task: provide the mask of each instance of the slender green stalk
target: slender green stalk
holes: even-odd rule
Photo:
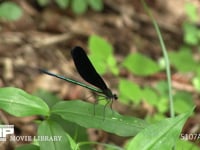
[[[171,79],[170,64],[169,58],[167,52],[166,47],[163,40],[160,30],[156,21],[153,16],[151,12],[148,8],[146,2],[145,4],[144,0],[142,0],[143,5],[145,9],[150,17],[152,21],[157,34],[160,42],[161,47],[165,62],[166,66],[166,73],[168,85],[169,95],[170,111],[170,116],[172,117],[176,116],[174,114],[174,108],[173,99],[172,92]]]

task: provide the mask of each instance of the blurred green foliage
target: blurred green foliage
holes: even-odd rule
[[[136,75],[145,76],[151,75],[156,73],[161,70],[160,69],[160,68],[158,64],[159,63],[157,63],[153,60],[142,54],[138,53],[133,53],[135,54],[130,54],[125,58],[123,62],[123,66],[125,67],[131,72]]]
[[[183,47],[182,47],[177,51],[170,51],[169,54],[170,61],[172,66],[178,71],[182,73],[195,72],[196,72],[197,69],[199,65],[200,64],[196,61],[195,60],[193,55],[191,49],[185,46]]]
[[[14,21],[19,19],[22,15],[22,10],[16,3],[12,2],[4,2],[0,4],[0,19],[11,21]]]
[[[103,4],[102,0],[55,0],[55,3],[62,9],[64,9],[68,7],[69,6],[71,7],[72,11],[76,14],[82,14],[86,12],[88,8],[89,7],[94,10],[97,11],[101,11],[103,8]],[[51,1],[49,0],[37,0],[38,4],[43,7],[48,5]]]
[[[58,7],[62,9],[66,9],[67,7],[71,7],[72,11],[76,14],[79,15],[84,13],[90,8],[95,11],[99,11],[103,10],[103,1],[101,0],[55,0],[55,2],[58,6]],[[0,19],[11,21],[19,20],[23,13],[22,8],[15,3],[13,2],[5,1],[0,4]],[[41,7],[45,7],[53,1],[49,0],[37,0],[37,2]]]
[[[118,67],[117,66],[117,62],[113,54],[114,49],[112,45],[107,41],[101,37],[97,35],[91,35],[89,38],[88,42],[88,46],[90,51],[90,53],[89,57],[97,70],[99,74],[104,74],[108,71],[111,71],[114,75],[118,75],[119,71]]]
[[[127,104],[132,101],[133,102],[136,104],[140,104],[138,103],[141,102],[142,98],[142,91],[138,84],[132,82],[128,80],[122,79],[121,79],[119,83],[119,100],[124,103]]]
[[[189,2],[187,2],[185,8],[187,16],[187,20],[183,23],[184,39],[184,42],[187,44],[194,46],[198,46],[200,42],[200,28],[199,28],[197,23],[198,21],[199,16],[198,12],[198,8],[193,4]]]

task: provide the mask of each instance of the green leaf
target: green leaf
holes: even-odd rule
[[[67,7],[69,4],[69,0],[57,0],[55,1],[59,7],[63,9]]]
[[[103,57],[103,58],[106,57],[107,57],[112,54],[113,50],[113,48],[111,44],[107,41],[101,37],[96,35],[91,35],[89,38],[88,42],[88,46],[90,50],[91,54]]]
[[[200,79],[199,75],[197,76],[192,79],[192,83],[195,89],[199,92],[200,92]]]
[[[151,88],[150,87],[146,87],[142,90],[142,94],[143,100],[147,101],[148,103],[154,106],[156,106],[158,102],[158,96],[156,92]]]
[[[189,3],[186,3],[185,8],[187,14],[190,20],[194,22],[198,21],[198,17],[199,19],[198,15],[197,6],[196,8],[195,4],[191,3],[187,2]]]
[[[31,144],[26,144],[21,146],[20,146],[15,149],[16,150],[40,150],[39,146]]]
[[[50,0],[37,0],[38,4],[41,6],[45,6],[49,4]]]
[[[197,27],[193,24],[189,23],[185,23],[183,24],[184,36],[184,41],[188,44],[193,45],[197,45],[199,43],[200,39],[199,35],[200,37],[200,35],[198,27]]]
[[[169,90],[168,89],[168,85],[167,81],[163,80],[165,81],[162,80],[158,82],[157,83],[155,87],[155,88],[159,93],[159,95],[162,95],[164,97],[168,97]]]
[[[114,56],[113,55],[109,55],[108,59],[107,60],[108,66],[111,71],[114,75],[118,75],[119,74],[119,70],[117,66],[117,62]]]
[[[184,91],[178,91],[174,96],[174,110],[178,113],[183,113],[187,112],[193,108],[194,106],[192,94]]]
[[[172,149],[173,146],[175,146],[176,142],[178,139],[181,132],[183,126],[185,122],[191,114],[191,112],[189,113],[183,114],[173,118],[163,120],[154,124],[153,124],[146,128],[137,135],[130,143],[127,150],[139,149],[144,150],[168,150]]]
[[[82,13],[86,12],[88,6],[87,1],[88,0],[73,0],[72,3],[72,9],[74,13],[79,14],[84,14]]]
[[[0,88],[0,108],[9,113],[15,116],[21,117],[26,116],[37,115],[41,115],[48,116],[49,114],[49,109],[45,102],[41,99],[35,96],[33,96],[20,89],[15,88],[11,87],[6,87],[4,88]]]
[[[103,115],[104,113],[104,106],[100,105],[96,105],[95,108],[95,116],[94,113],[94,105],[90,103],[88,103],[78,100],[74,100],[72,101],[60,102],[55,105],[52,109],[51,111],[52,115],[55,114],[60,116],[64,119],[78,124],[81,126],[88,128],[96,128],[100,129],[122,136],[134,136],[148,125],[147,122],[137,118],[124,116],[119,115],[118,113],[113,111],[113,112],[109,109],[107,108],[105,112],[105,116]]]
[[[156,104],[156,108],[158,109],[158,112],[162,113],[166,113],[164,112],[168,111],[168,103],[169,103],[168,99],[168,95],[169,91],[168,92],[169,88],[168,90],[168,85],[167,81],[160,81],[156,84],[155,89],[160,97],[159,96],[158,100]]]
[[[91,37],[90,35],[88,42],[88,46],[90,50],[91,53],[90,58],[96,69],[97,69],[98,73],[102,74],[106,73],[107,69],[111,70],[112,73],[116,75],[119,73],[118,66],[117,68],[117,63],[115,57],[113,55],[113,46],[107,41],[101,37],[96,35],[92,35]]]
[[[51,93],[44,90],[40,90],[42,89],[38,90],[33,94],[38,97],[39,97],[45,101],[49,108],[50,108],[58,102],[62,100],[60,99],[56,96]]]
[[[156,112],[153,116],[147,115],[145,118],[145,120],[149,122],[154,123],[158,121],[162,120],[166,118],[166,117],[167,116],[162,113],[157,112],[157,114]]]
[[[142,99],[142,93],[140,87],[136,84],[127,80],[125,80],[121,79],[119,85],[120,101],[123,102],[127,103],[131,101],[135,102],[137,105]]]
[[[70,143],[70,139],[69,141],[68,136],[65,132],[60,126],[60,125],[53,121],[49,120],[45,121],[44,121],[39,125],[38,132],[38,136],[41,137],[45,136],[49,138],[51,137],[55,137],[57,139],[53,141],[44,140],[44,141],[39,140],[40,150],[63,150],[65,149],[70,150],[72,149]],[[60,136],[60,140],[59,138]]]
[[[81,141],[86,141],[88,140],[88,136],[87,129],[78,125],[78,124],[62,119],[60,116],[56,115],[51,115],[50,119],[59,124],[65,131],[66,132],[72,137],[76,136],[75,137],[74,140],[78,143],[83,142]],[[87,145],[81,145],[81,150],[85,150],[92,149],[92,147],[93,146],[85,144]],[[72,146],[73,142],[74,141],[70,142]]]
[[[184,47],[182,48],[177,52],[169,52],[169,56],[171,64],[179,71],[184,73],[187,72],[195,71],[196,70],[198,66],[196,62],[194,61],[191,50]]]
[[[151,59],[147,57],[146,56],[139,53],[136,53],[128,55],[129,56],[124,60],[123,65],[125,67],[134,74],[139,75],[146,76],[154,74],[158,72],[159,71],[160,71],[159,65]]]
[[[103,8],[103,4],[102,0],[90,0],[88,1],[90,6],[95,10],[97,11],[101,11]]]
[[[95,66],[95,68],[100,75],[102,75],[106,73],[107,69],[107,67],[106,60],[100,56],[96,55],[90,55],[89,58],[94,66]]]
[[[16,4],[12,2],[3,2],[0,6],[0,18],[2,19],[6,19],[12,21],[18,20],[22,15],[22,9]]]
[[[176,146],[176,150],[199,150],[199,148],[196,144],[195,146],[195,143],[188,141],[184,141],[186,140],[179,139],[177,142],[175,148]]]
[[[80,150],[79,146],[78,148],[77,145],[77,144],[72,137],[68,134],[66,134],[67,137],[69,141],[71,149],[74,150]],[[83,148],[82,147],[84,146],[81,147],[82,149],[81,150],[84,150]]]
[[[119,73],[119,69],[118,69],[116,60],[113,55],[109,55],[109,57],[104,56],[104,57],[96,55],[97,54],[93,54],[89,56],[90,59],[92,63],[95,67],[95,68],[100,75],[101,75],[105,74],[108,70],[106,69],[109,69],[114,75],[118,75]]]
[[[164,114],[165,113],[168,111],[168,104],[169,106],[168,102],[169,104],[168,98],[167,98],[163,96],[158,100],[158,101],[156,105],[156,107],[158,111],[159,112]]]

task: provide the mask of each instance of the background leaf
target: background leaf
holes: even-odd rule
[[[187,112],[193,108],[194,106],[193,98],[191,94],[192,93],[190,93],[183,91],[178,91],[174,96],[174,107],[176,112],[179,113],[183,113]]]
[[[1,18],[6,19],[11,21],[18,20],[22,15],[22,9],[16,4],[12,2],[3,2],[0,6],[0,18],[3,19]]]
[[[33,94],[38,97],[39,97],[45,101],[49,108],[50,108],[58,102],[62,100],[60,99],[55,95],[51,93],[44,90],[38,90]]]
[[[185,47],[183,47],[177,52],[169,52],[169,56],[171,64],[179,71],[185,73],[185,72],[194,71],[197,69],[198,65],[193,58],[191,50]]]
[[[88,5],[86,0],[73,0],[72,3],[72,8],[73,12],[77,14],[81,14],[85,12],[87,9]]]
[[[55,1],[59,7],[63,9],[67,7],[69,4],[69,0],[57,0]]]
[[[124,102],[125,103],[130,103],[128,102],[132,101],[137,104],[142,100],[142,92],[139,86],[136,84],[130,81],[123,79],[121,79],[119,85],[120,101]]]
[[[50,1],[48,0],[37,0],[37,1],[40,6],[44,6],[48,5]]]
[[[91,7],[92,8],[97,11],[101,11],[103,8],[103,4],[102,0],[88,0],[88,2]]]
[[[151,75],[157,73],[159,71],[160,71],[159,65],[151,59],[139,53],[133,53],[135,54],[131,54],[126,57],[123,63],[124,68],[125,67],[134,74],[144,76]]]
[[[194,22],[198,21],[199,16],[198,15],[197,7],[192,3],[188,3],[190,2],[186,3],[185,7],[186,13],[190,20]]]
[[[185,23],[183,24],[184,36],[184,42],[191,45],[198,45],[198,44],[200,40],[200,31],[198,27],[193,25],[192,23]]]
[[[110,43],[101,37],[96,35],[92,35],[91,37],[90,35],[88,42],[88,46],[90,50],[91,53],[89,57],[92,62],[94,65],[99,74],[105,74],[107,71],[107,69],[111,71],[113,74],[117,75],[119,72],[119,70],[117,66],[117,62],[114,56],[113,55],[114,48],[113,47]]]
[[[112,54],[113,50],[113,48],[111,44],[106,41],[106,40],[101,37],[96,35],[92,35],[92,37],[91,35],[88,41],[88,44],[91,54],[93,54],[103,57],[107,57]]]

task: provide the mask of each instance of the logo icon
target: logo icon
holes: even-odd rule
[[[6,141],[6,137],[7,135],[14,134],[14,125],[0,125],[0,141]]]

